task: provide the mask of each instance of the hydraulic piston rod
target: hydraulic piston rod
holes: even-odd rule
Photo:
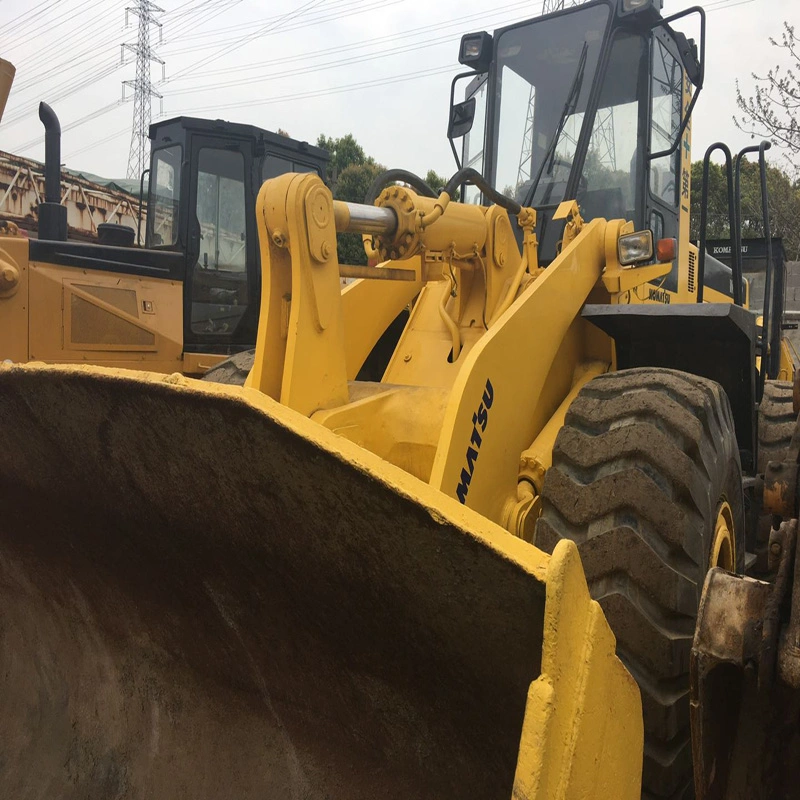
[[[334,211],[337,233],[357,233],[384,236],[392,236],[397,228],[397,217],[394,211],[390,208],[351,203],[342,201],[334,201]]]

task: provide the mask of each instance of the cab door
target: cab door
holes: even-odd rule
[[[232,352],[255,343],[259,299],[257,290],[258,278],[253,181],[254,155],[253,141],[243,139],[233,140],[204,136],[193,136],[190,148],[192,183],[189,199],[189,232],[187,254],[187,278],[184,297],[186,350],[198,352]]]

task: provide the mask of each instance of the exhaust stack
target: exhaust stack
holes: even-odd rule
[[[57,115],[47,103],[39,102],[39,117],[45,128],[45,202],[39,204],[39,223],[38,238],[57,241],[67,241],[67,210],[60,202],[61,175],[60,160],[61,129]]]
[[[15,74],[15,66],[8,61],[0,58],[0,120],[1,120],[14,78]]]

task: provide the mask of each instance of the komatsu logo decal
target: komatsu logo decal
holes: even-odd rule
[[[481,402],[472,418],[473,428],[469,444],[466,451],[465,460],[466,466],[461,470],[460,481],[456,489],[457,496],[461,503],[465,504],[476,463],[482,443],[482,435],[485,431],[488,421],[488,413],[493,403],[494,392],[491,382],[487,379]]]
[[[670,304],[670,296],[665,290],[661,289],[653,288],[649,288],[648,299],[665,304]]]

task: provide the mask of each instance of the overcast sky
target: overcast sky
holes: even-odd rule
[[[352,132],[367,152],[387,167],[404,167],[423,174],[430,168],[449,175],[455,167],[445,134],[451,77],[458,71],[458,44],[462,33],[495,28],[539,14],[541,2],[466,0],[235,0],[159,0],[162,43],[157,28],[152,31],[153,52],[165,61],[163,83],[161,64],[153,63],[152,78],[164,101],[153,99],[153,120],[158,117],[162,101],[164,117],[186,114],[250,123],[274,130],[281,127],[297,138],[314,142],[320,132],[333,137]],[[44,150],[36,108],[39,99],[51,102],[63,127],[62,159],[69,167],[112,177],[126,176],[133,109],[131,101],[122,103],[122,82],[136,77],[131,53],[121,65],[121,43],[137,41],[136,16],[125,26],[125,9],[137,0],[0,0],[3,56],[17,65],[17,76],[0,130],[0,149],[43,161]],[[764,73],[784,56],[767,42],[770,35],[779,39],[783,20],[800,23],[799,0],[704,0],[708,12],[706,84],[694,114],[693,156],[699,159],[708,144],[722,138],[738,149],[751,141],[733,125],[736,78],[749,93],[753,84],[751,72]],[[695,3],[680,0],[665,0],[665,16]]]

